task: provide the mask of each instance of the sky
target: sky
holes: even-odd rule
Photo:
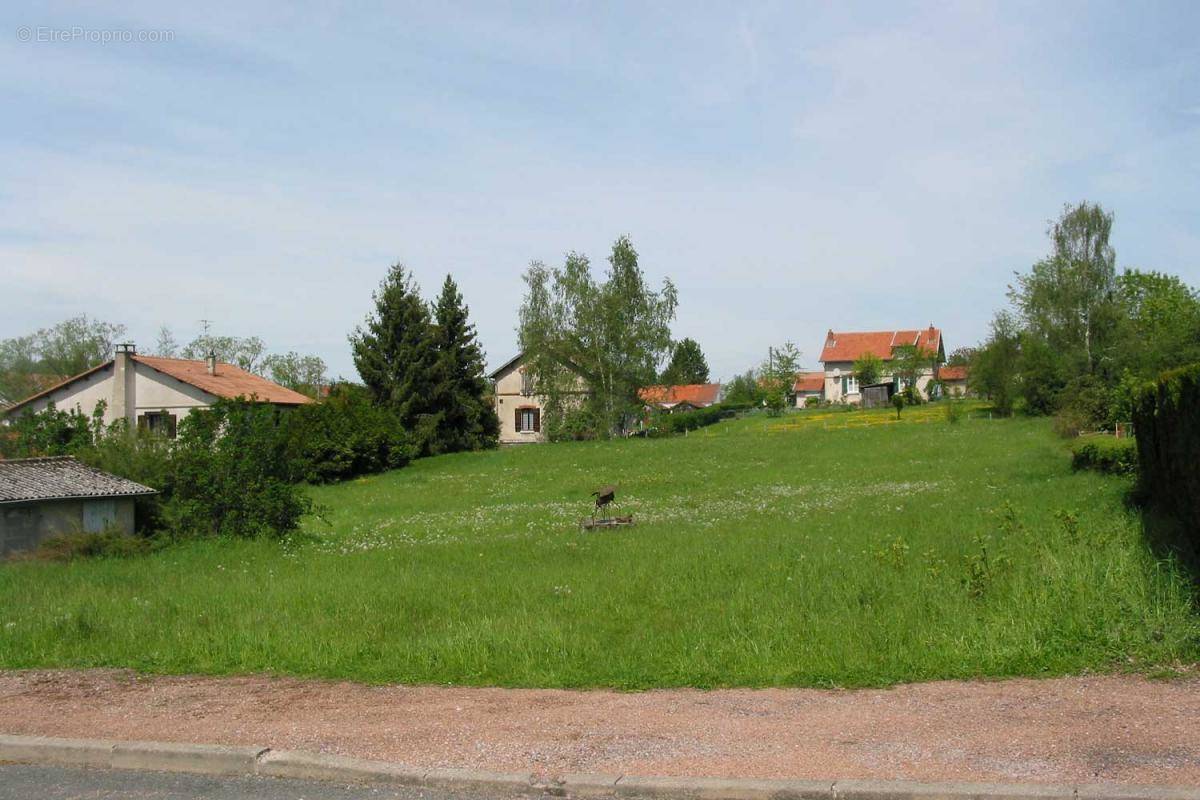
[[[763,361],[769,346],[793,340],[813,367],[827,331],[942,327],[948,350],[980,341],[1012,278],[1047,252],[1046,227],[1068,201],[1093,200],[1112,212],[1118,266],[1161,270],[1200,283],[1200,3],[647,3],[177,4],[126,2],[109,6],[7,2],[0,18],[0,338],[22,335],[79,313],[124,324],[142,352],[151,350],[161,324],[188,342],[209,319],[213,334],[262,337],[271,352],[299,351],[323,356],[333,376],[356,377],[346,337],[371,309],[371,295],[393,262],[405,263],[431,300],[448,272],[458,282],[492,367],[514,356],[523,273],[532,259],[559,265],[568,251],[586,253],[599,277],[614,239],[629,234],[652,285],[670,277],[680,292],[674,335],[699,341],[718,380]]]

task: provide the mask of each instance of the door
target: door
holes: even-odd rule
[[[100,533],[111,527],[115,527],[117,520],[115,500],[90,500],[84,502],[83,511],[83,528],[86,533]]]

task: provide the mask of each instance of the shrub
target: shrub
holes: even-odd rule
[[[326,483],[402,467],[415,457],[417,446],[403,428],[397,415],[385,407],[374,404],[365,391],[357,387],[344,386],[339,388],[326,402],[302,406],[286,414],[281,424],[289,480],[313,483]]]
[[[221,400],[210,408],[191,412],[179,425],[179,436],[172,451],[174,490],[165,510],[168,523],[177,536],[281,536],[297,528],[301,518],[313,510],[312,502],[302,488],[291,483],[285,438],[279,435],[276,408],[240,400]]]
[[[127,557],[144,554],[153,549],[153,543],[148,539],[128,536],[117,532],[87,533],[80,532],[49,538],[40,543],[34,552],[26,557],[41,560],[68,561],[84,557]]]
[[[1177,521],[1190,540],[1186,544],[1194,550],[1200,541],[1200,460],[1195,455],[1200,452],[1200,363],[1163,374],[1157,382],[1143,389],[1138,398],[1133,415],[1137,443],[1141,493],[1146,499]]]
[[[949,399],[945,401],[945,416],[948,422],[952,424],[956,424],[962,420],[966,412],[962,401],[953,399]]]
[[[7,458],[20,458],[71,455],[92,443],[95,429],[99,428],[104,405],[102,400],[97,406],[95,418],[89,418],[76,410],[60,411],[52,403],[43,411],[36,413],[23,413],[15,418],[5,436],[0,436],[0,456]]]
[[[729,410],[720,405],[715,405],[690,411],[659,415],[655,422],[655,427],[661,432],[666,434],[679,433],[711,425],[731,415]]]
[[[1072,449],[1072,466],[1074,470],[1088,469],[1110,474],[1133,474],[1137,472],[1137,443],[1131,439],[1118,439],[1107,436],[1093,436],[1079,441]]]
[[[812,408],[817,407],[821,405],[821,398],[815,395],[811,395],[806,398],[804,404],[804,408]]]
[[[134,481],[158,490],[159,494],[134,497],[137,532],[144,536],[152,535],[163,526],[163,509],[172,492],[173,472],[171,461],[171,439],[144,429],[129,431],[121,419],[104,429],[99,426],[92,443],[73,452],[76,458],[87,465]]]

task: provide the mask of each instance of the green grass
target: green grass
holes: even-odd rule
[[[826,428],[896,415],[891,411],[734,420],[679,438],[529,447],[425,459],[402,471],[312,490],[329,514],[289,542],[209,541],[174,546],[142,558],[0,565],[0,667],[123,666],[151,672],[280,673],[377,681],[534,686],[884,685],[898,681],[1136,669],[1147,672],[1198,659],[1200,629],[1185,576],[1145,547],[1139,518],[1121,502],[1130,479],[1070,470],[1068,451],[1043,420],[967,420],[951,425],[932,407],[897,424]],[[619,481],[621,509],[639,520],[632,529],[581,534],[576,523],[589,512],[591,488]]]

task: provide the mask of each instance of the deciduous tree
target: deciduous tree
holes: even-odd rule
[[[554,436],[556,427],[582,434],[608,436],[622,432],[637,411],[637,389],[655,383],[659,366],[671,350],[670,324],[675,314],[678,295],[668,279],[657,293],[648,287],[630,238],[622,237],[614,243],[605,279],[599,283],[593,278],[587,256],[570,252],[562,268],[549,268],[535,261],[524,274],[528,290],[520,311],[519,343],[527,358],[526,370],[533,380],[535,391],[547,399],[543,423]],[[581,380],[590,390],[584,397],[576,394]]]

